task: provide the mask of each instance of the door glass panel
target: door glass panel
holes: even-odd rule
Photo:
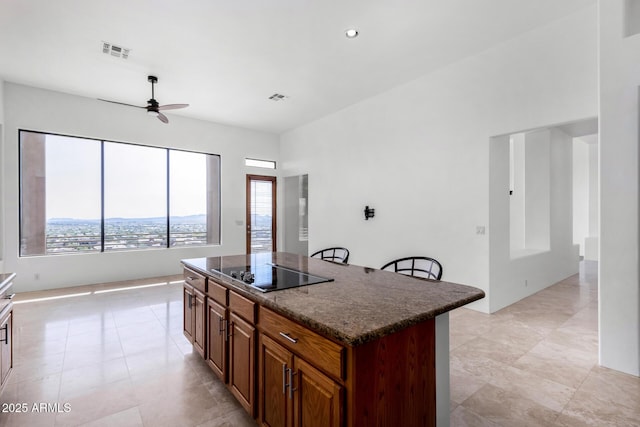
[[[249,230],[250,232],[249,253],[272,252],[274,247],[273,212],[274,201],[273,194],[273,188],[274,182],[270,180],[251,179],[250,184],[249,208],[250,216]]]

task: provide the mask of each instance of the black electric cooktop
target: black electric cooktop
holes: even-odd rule
[[[270,263],[261,264],[257,264],[234,267],[226,267],[213,269],[212,271],[218,272],[224,275],[243,282],[263,292],[268,292],[299,287],[314,284],[333,281],[333,279],[318,276]]]

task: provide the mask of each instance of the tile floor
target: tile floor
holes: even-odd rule
[[[451,426],[640,426],[640,378],[625,374],[598,366],[597,267],[596,262],[580,262],[580,273],[491,315],[487,315],[463,308],[450,314]]]
[[[14,370],[0,398],[0,404],[27,403],[28,413],[0,413],[0,426],[253,426],[253,422],[211,372],[182,335],[182,292],[180,276],[98,285],[18,295],[14,309]],[[576,275],[495,314],[488,315],[461,308],[451,313],[451,426],[573,426],[640,426],[640,379],[597,366],[597,292],[594,266],[582,263],[580,276]],[[33,404],[44,411],[34,412]],[[28,301],[53,297],[58,299]],[[40,407],[40,402],[53,405]]]
[[[254,426],[253,421],[214,376],[201,358],[192,352],[191,346],[182,334],[182,276],[144,280],[17,295],[14,307],[14,370],[0,398],[0,405],[12,403],[28,403],[28,413],[0,413],[0,426],[154,426]],[[58,403],[60,407],[38,412],[32,412],[34,403]],[[67,295],[58,299],[27,302],[32,299]],[[66,413],[65,404],[71,409]]]

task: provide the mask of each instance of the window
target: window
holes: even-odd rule
[[[276,162],[274,161],[266,160],[262,160],[246,158],[245,161],[245,166],[272,169],[276,169]]]
[[[170,246],[185,246],[220,243],[220,224],[219,220],[220,194],[219,184],[220,166],[219,156],[204,156],[198,153],[171,150],[169,154],[170,172]],[[208,211],[208,216],[202,213]]]
[[[166,217],[167,213],[167,150],[158,148],[108,142],[104,142],[104,250],[131,249],[153,247],[166,247],[168,234]]]
[[[20,256],[27,256],[158,248],[193,245],[216,244],[220,241],[219,156],[209,154],[24,131],[20,131]]]

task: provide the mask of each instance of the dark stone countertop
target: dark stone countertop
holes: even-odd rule
[[[473,287],[442,281],[429,281],[360,266],[339,264],[288,253],[277,252],[272,254],[240,255],[181,260],[184,265],[221,283],[254,301],[344,344],[355,346],[371,341],[434,317],[484,297],[484,291]],[[236,267],[267,262],[333,279],[333,281],[266,293],[257,290],[251,286],[224,276],[211,269],[223,267]]]

